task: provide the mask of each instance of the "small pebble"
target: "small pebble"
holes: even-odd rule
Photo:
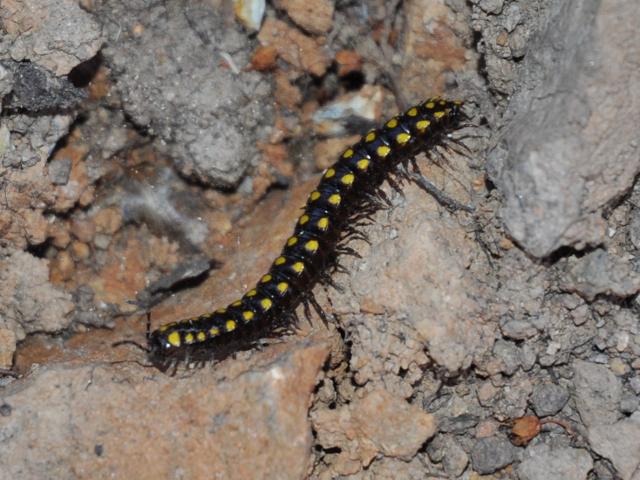
[[[537,415],[542,417],[556,414],[563,408],[569,399],[569,392],[563,387],[559,385],[551,383],[546,383],[536,387],[530,399],[533,408]]]
[[[471,453],[471,459],[474,470],[482,474],[489,474],[497,471],[512,463],[515,458],[515,449],[509,441],[503,437],[489,437],[480,439],[474,446]]]

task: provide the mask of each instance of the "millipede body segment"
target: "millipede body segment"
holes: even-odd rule
[[[302,303],[319,308],[311,291],[317,282],[331,283],[330,274],[336,268],[338,254],[353,251],[343,244],[351,238],[364,236],[357,230],[362,220],[383,205],[387,198],[380,188],[381,183],[394,177],[408,177],[406,169],[410,166],[417,168],[413,159],[416,154],[447,143],[448,134],[459,126],[464,115],[461,111],[462,102],[442,99],[435,97],[410,108],[402,114],[388,120],[381,128],[370,131],[357,143],[344,151],[335,164],[326,170],[315,190],[310,193],[303,213],[298,219],[294,230],[268,271],[255,286],[236,301],[213,312],[163,325],[148,335],[150,358],[153,363],[161,367],[183,359],[217,358],[238,348],[291,326],[297,319],[295,309]]]

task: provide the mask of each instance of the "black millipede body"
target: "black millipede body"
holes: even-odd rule
[[[250,345],[261,338],[275,335],[290,328],[297,319],[295,309],[303,302],[307,311],[309,303],[325,318],[311,291],[317,282],[332,283],[330,274],[337,266],[337,258],[340,253],[353,252],[345,243],[350,238],[363,236],[358,230],[362,220],[382,206],[388,200],[380,186],[385,179],[393,182],[394,177],[416,179],[408,173],[409,163],[417,171],[413,156],[422,151],[429,153],[435,147],[448,145],[450,132],[461,126],[464,115],[461,111],[462,102],[447,100],[435,97],[410,108],[402,114],[388,120],[381,128],[370,131],[358,142],[346,150],[334,164],[325,171],[317,187],[309,196],[303,213],[298,219],[294,231],[266,274],[258,281],[257,285],[236,301],[213,312],[163,325],[148,335],[149,360],[163,370],[173,363],[187,359],[218,359],[244,346]]]

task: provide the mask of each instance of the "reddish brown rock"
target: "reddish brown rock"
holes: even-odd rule
[[[312,413],[312,419],[317,435],[319,444],[326,448],[340,448],[341,452],[334,466],[334,471],[338,474],[347,475],[356,473],[361,469],[368,466],[377,455],[388,457],[396,457],[407,461],[414,457],[425,441],[435,435],[435,421],[431,415],[384,390],[379,389],[368,393],[361,399],[357,400],[346,406],[334,410],[326,409]]]
[[[464,24],[456,25],[451,19],[452,11],[440,0],[414,0],[407,3],[406,17],[408,22],[405,30],[403,60],[399,81],[399,85],[402,91],[411,98],[425,98],[443,91],[447,80],[447,75],[464,69],[467,62],[466,57],[467,52],[460,35],[454,28],[458,27],[469,35],[468,26]]]
[[[112,235],[118,231],[122,225],[123,218],[120,209],[115,207],[110,207],[108,208],[104,208],[98,211],[93,218],[93,222],[97,232]]]
[[[330,63],[330,59],[322,47],[313,39],[305,35],[281,21],[271,18],[267,18],[264,23],[257,38],[263,46],[273,46],[277,51],[279,56],[296,68],[310,73],[317,76],[322,76],[326,71]]]
[[[307,412],[317,375],[325,360],[329,348],[322,342],[310,338],[279,345],[250,357],[181,373],[173,377],[133,364],[68,364],[54,365],[35,371],[26,380],[15,382],[3,391],[3,402],[11,407],[11,416],[0,416],[0,431],[11,433],[3,443],[3,457],[14,459],[2,467],[7,478],[65,478],[88,479],[117,477],[143,479],[172,477],[179,471],[182,478],[211,478],[242,479],[255,478],[257,472],[262,478],[301,479],[309,468],[312,438]]]
[[[334,6],[332,0],[277,0],[273,2],[277,8],[285,10],[291,19],[298,25],[308,32],[316,34],[322,34],[327,32],[331,29],[333,21]]]
[[[96,231],[96,226],[93,221],[85,219],[74,219],[71,223],[70,229],[72,234],[79,240],[86,243],[90,243],[92,241]]]

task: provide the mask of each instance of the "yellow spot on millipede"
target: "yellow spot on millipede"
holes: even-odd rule
[[[435,103],[432,101],[430,101],[426,103],[425,106],[427,109],[431,109],[435,108]]]
[[[298,241],[298,238],[294,236],[291,236],[287,241],[287,246],[292,247],[290,246],[294,246]]]
[[[442,118],[445,114],[445,112],[443,111],[438,111],[434,113],[434,117],[437,119],[438,119]]]
[[[398,125],[398,121],[396,118],[392,118],[386,123],[386,127],[390,128],[394,128]]]
[[[286,282],[280,282],[277,286],[278,291],[282,294],[284,295],[288,289],[288,283]]]
[[[233,308],[234,307],[238,307],[242,305],[242,301],[240,300],[238,300],[232,303]]]
[[[267,311],[271,308],[272,304],[272,301],[268,298],[264,298],[260,300],[260,305],[263,310],[263,311]]]
[[[306,242],[304,248],[311,253],[315,253],[318,249],[319,248],[319,244],[317,240],[313,239]]]
[[[352,173],[348,173],[341,178],[341,182],[345,185],[349,185],[349,186],[353,184],[355,178],[353,174]]]
[[[329,168],[325,173],[324,177],[328,179],[333,177],[335,174],[336,173],[334,168]]]
[[[343,158],[350,158],[352,157],[354,153],[353,149],[349,148],[342,154]]]
[[[214,337],[220,334],[219,328],[215,327],[211,327],[209,330],[209,335],[212,337]]]
[[[310,197],[309,197],[311,201],[315,201],[319,199],[321,197],[321,193],[318,191],[313,191],[310,195]]]
[[[226,307],[222,307],[220,308],[215,311],[217,313],[222,314],[226,313],[227,310]]]
[[[280,256],[275,260],[274,264],[278,266],[283,264],[286,263],[286,258],[282,256]]]
[[[365,137],[365,141],[367,142],[371,142],[376,139],[376,134],[373,130],[372,132],[369,132]]]
[[[302,225],[306,224],[309,221],[309,217],[306,213],[299,218],[299,224]]]
[[[407,143],[410,139],[411,137],[409,134],[405,133],[401,133],[396,136],[396,141],[398,144],[403,145]]]
[[[194,335],[191,333],[187,333],[184,338],[185,344],[192,344],[194,341]]]
[[[341,196],[337,193],[334,193],[336,194],[332,194],[328,199],[328,201],[331,205],[335,206],[337,206],[340,204],[341,200]]]
[[[425,131],[429,126],[430,125],[430,121],[426,120],[421,120],[416,123],[416,129],[421,132]]]
[[[267,283],[271,281],[272,279],[272,275],[268,274],[265,274],[261,279],[261,283]]]
[[[236,326],[236,322],[233,320],[227,320],[225,323],[225,328],[227,332],[231,332],[231,331],[235,330]]]
[[[251,289],[247,294],[246,293],[247,297],[252,297],[256,295],[257,294],[257,290],[256,289]]]
[[[367,170],[368,167],[370,163],[368,159],[362,159],[358,161],[356,165],[359,170],[363,171]]]
[[[180,336],[178,332],[174,331],[167,336],[167,342],[171,345],[175,347],[180,347],[181,343],[181,341]]]
[[[246,321],[250,321],[254,318],[254,314],[253,311],[247,310],[249,311],[244,311],[242,314],[244,320]]]
[[[418,112],[417,108],[416,107],[412,107],[407,111],[407,115],[411,117],[413,117],[417,116]]]
[[[383,146],[379,146],[376,151],[376,152],[381,158],[385,158],[391,151],[391,150],[388,146],[384,145]]]
[[[319,219],[317,223],[317,226],[319,229],[324,231],[327,230],[329,224],[329,220],[328,217],[323,217]]]
[[[201,331],[199,331],[196,335],[197,340],[200,342],[202,342],[206,340],[206,336],[205,332]]]
[[[295,262],[291,267],[294,272],[298,274],[301,274],[304,270],[305,267],[303,262]]]

